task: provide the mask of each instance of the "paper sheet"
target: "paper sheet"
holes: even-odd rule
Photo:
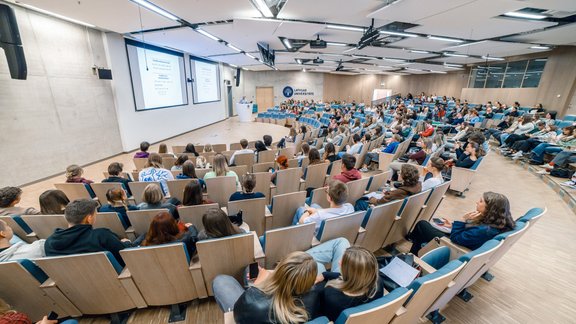
[[[380,270],[384,274],[392,280],[402,287],[407,287],[416,278],[419,273],[419,271],[414,268],[403,261],[396,257],[392,261]]]
[[[371,192],[373,193],[369,193],[363,196],[368,198],[368,199],[373,197],[377,199],[383,198],[384,194],[380,192]]]

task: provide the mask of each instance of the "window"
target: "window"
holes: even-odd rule
[[[497,63],[486,66],[480,65],[471,69],[468,86],[470,88],[519,88],[538,87],[539,82],[547,60],[546,58],[528,60],[504,63]]]

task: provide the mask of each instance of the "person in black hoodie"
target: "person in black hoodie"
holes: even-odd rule
[[[89,199],[78,199],[67,205],[65,209],[65,217],[69,226],[67,229],[56,229],[54,233],[46,239],[45,246],[45,251],[47,256],[57,256],[106,251],[111,252],[119,263],[123,266],[125,265],[120,255],[119,251],[132,245],[128,239],[120,240],[117,235],[108,229],[104,228],[99,228],[95,229],[92,227],[96,213],[97,202]]]
[[[121,174],[123,170],[123,164],[118,162],[112,162],[108,167],[109,178],[102,180],[103,183],[110,182],[114,182],[121,183],[124,190],[127,192],[128,196],[132,196],[132,194],[129,186],[128,183],[133,182],[129,179],[127,179],[121,176]]]

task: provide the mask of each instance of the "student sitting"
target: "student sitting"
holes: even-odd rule
[[[397,134],[393,134],[387,146],[382,149],[381,152],[391,154],[393,154],[402,140],[401,136]],[[368,152],[364,160],[363,167],[359,170],[362,172],[368,172],[368,165],[372,162],[378,163],[379,159],[379,155],[378,153],[379,149],[374,149],[372,152]]]
[[[216,177],[225,176],[234,176],[236,180],[237,187],[239,187],[239,182],[237,174],[233,171],[229,171],[227,161],[225,156],[221,154],[216,154],[214,157],[212,168],[213,171],[207,172],[204,177],[204,180]]]
[[[293,221],[294,225],[298,224],[315,223],[316,231],[318,230],[322,221],[326,219],[346,215],[354,212],[354,208],[351,204],[346,202],[348,197],[348,189],[346,185],[340,181],[334,180],[329,185],[327,199],[330,204],[330,208],[323,209],[320,205],[312,204],[309,208],[303,207],[299,207],[294,216]]]
[[[194,154],[195,157],[198,157],[199,155],[196,150],[194,145],[192,143],[188,143],[185,148],[184,152],[182,153],[189,154]]]
[[[310,148],[308,155],[309,161],[308,166],[313,165],[324,163],[324,161],[325,160],[321,159],[319,151],[315,148],[314,147]]]
[[[147,152],[150,146],[151,145],[147,142],[145,141],[140,143],[140,151],[135,153],[134,158],[148,158],[149,154],[148,152]]]
[[[160,143],[162,144],[159,144],[158,154],[159,154],[162,156],[167,156],[176,157],[173,152],[168,152],[168,149],[166,144],[164,143]]]
[[[136,207],[140,210],[161,209],[167,209],[170,213],[175,219],[179,219],[179,216],[176,205],[180,203],[178,201],[175,197],[165,202],[163,200],[164,196],[162,191],[157,184],[150,184],[145,187],[142,198],[143,202]]]
[[[420,177],[420,182],[422,182],[422,190],[420,191],[425,191],[429,189],[433,188],[443,183],[444,181],[442,173],[445,167],[445,162],[442,158],[438,157],[433,157],[429,159],[428,163],[424,169],[424,176]]]
[[[129,227],[131,224],[127,214],[127,210],[139,210],[139,208],[133,205],[129,205],[127,202],[127,197],[125,191],[121,189],[109,189],[106,193],[108,203],[102,206],[97,210],[100,212],[113,212],[117,213],[120,218],[125,229]]]
[[[22,194],[22,189],[15,187],[5,187],[0,189],[0,216],[13,215],[36,215],[41,213],[39,211],[32,207],[27,208],[16,206],[20,201]]]
[[[203,190],[207,187],[204,180],[197,177],[194,164],[190,161],[185,161],[182,168],[182,173],[176,176],[176,179],[182,179],[180,180],[191,179],[197,179],[200,185]]]
[[[174,177],[172,173],[164,168],[162,164],[162,159],[160,155],[156,153],[151,153],[148,158],[147,164],[146,164],[144,169],[139,172],[139,181],[144,182],[159,182],[163,192],[165,196],[169,194],[167,183],[168,180],[174,180]]]
[[[187,154],[179,154],[174,164],[171,169],[171,171],[178,171],[182,170],[183,166],[183,164],[187,161],[189,161],[189,158]]]
[[[295,156],[298,161],[298,166],[302,167],[302,162],[304,158],[308,156],[310,148],[309,144],[307,143],[303,143],[301,147],[301,151],[299,155]]]
[[[37,240],[30,244],[20,240],[13,244],[9,241],[13,240],[14,234],[12,228],[6,224],[3,220],[0,220],[0,262],[23,259],[33,259],[45,257],[45,252],[44,248],[45,240]]]
[[[186,230],[182,232],[177,221],[167,212],[162,212],[153,217],[147,232],[136,239],[133,243],[134,246],[153,246],[178,242],[183,242],[185,245],[189,256],[193,256],[196,252],[196,244],[198,232],[195,226],[189,223],[185,224]]]
[[[270,150],[272,149],[272,145],[273,139],[271,135],[264,135],[263,137],[263,141],[267,149]]]
[[[70,202],[65,210],[65,217],[69,226],[67,229],[56,229],[54,233],[46,239],[45,246],[45,251],[47,256],[57,256],[105,251],[111,252],[119,263],[124,267],[124,263],[119,252],[126,247],[130,247],[131,243],[126,239],[121,240],[112,232],[108,229],[104,228],[100,228],[94,229],[92,226],[96,216],[96,209],[98,205],[96,201],[85,199],[81,199]]]
[[[240,145],[242,149],[234,152],[230,159],[230,164],[233,165],[235,164],[235,157],[239,154],[251,153],[252,155],[254,152],[254,150],[246,148],[248,147],[248,141],[245,139],[241,139],[240,141]]]
[[[209,143],[205,145],[204,148],[203,152],[206,153],[214,152],[213,149],[212,145]]]
[[[132,194],[129,186],[128,183],[133,182],[130,180],[120,176],[123,170],[123,166],[122,164],[117,162],[112,162],[108,167],[109,178],[102,180],[103,183],[114,182],[123,184],[122,185],[123,189],[127,192],[128,196],[132,196]]]
[[[423,244],[427,243],[431,240],[438,237],[449,236],[452,242],[473,250],[478,248],[487,241],[493,238],[500,233],[512,230],[516,227],[510,212],[510,205],[508,199],[504,195],[492,192],[485,192],[476,204],[476,210],[465,214],[462,221],[451,221],[444,219],[443,227],[450,228],[451,232],[447,234],[432,226],[428,221],[422,220],[417,223],[413,230],[409,235],[412,245],[410,252],[417,255]]]
[[[384,295],[384,285],[379,275],[379,266],[376,258],[373,253],[364,248],[354,246],[347,249],[344,253],[341,262],[340,273],[334,271],[322,273],[324,288],[320,295],[320,306],[319,313],[328,317],[329,320],[334,321],[339,317],[340,313],[346,309],[364,304],[380,298]]]
[[[41,209],[40,214],[45,215],[63,215],[66,207],[70,201],[62,190],[52,189],[44,192],[39,196],[39,204]]]
[[[408,197],[421,192],[422,190],[422,185],[419,179],[419,171],[414,165],[408,164],[403,164],[400,173],[403,182],[397,188],[390,191],[385,191],[381,198],[372,197],[367,200],[363,197],[356,201],[355,208],[357,210],[366,210],[369,208],[369,204],[374,205],[379,205]]]
[[[5,324],[31,324],[33,323],[30,318],[26,314],[19,312],[15,310],[2,299],[0,297],[0,323]],[[35,324],[57,324],[60,322],[57,320],[49,320],[47,316],[45,316],[39,321]],[[78,321],[74,319],[68,319],[59,323],[64,324],[78,324]]]
[[[229,201],[234,201],[250,199],[263,198],[267,197],[263,193],[259,192],[253,192],[256,185],[256,177],[252,174],[247,174],[243,176],[242,182],[243,192],[236,192],[231,195]]]
[[[542,143],[536,146],[531,152],[530,160],[530,164],[534,164],[539,165],[544,163],[544,156],[547,152],[549,154],[561,152],[565,148],[573,146],[576,146],[576,129],[572,126],[567,126],[562,129],[562,133],[548,143]]]
[[[350,181],[361,179],[362,177],[361,173],[355,168],[356,161],[356,157],[352,155],[348,154],[344,154],[342,157],[342,161],[341,174],[333,176],[333,180],[337,180],[346,183]]]
[[[270,171],[272,172],[271,178],[271,182],[275,184],[276,184],[276,178],[277,174],[276,171],[283,170],[285,170],[289,168],[287,156],[281,155],[276,158],[276,169]]]
[[[482,149],[480,145],[474,142],[469,142],[466,147],[465,151],[461,154],[455,162],[452,158],[446,161],[449,167],[454,166],[469,169],[474,165],[478,158],[484,154]]]
[[[267,271],[261,267],[255,282],[245,290],[232,276],[220,275],[215,278],[212,284],[215,298],[222,311],[234,310],[234,319],[236,323],[304,323],[315,316],[318,291],[312,289],[316,280],[317,264],[311,256],[304,252],[292,252],[283,259],[276,267],[274,271]]]
[[[255,153],[254,160],[256,162],[258,162],[258,155],[260,152],[267,151],[268,149],[265,144],[261,141],[257,141],[255,144],[255,148],[254,155]]]
[[[219,208],[213,208],[206,211],[202,217],[202,223],[205,228],[199,232],[198,237],[198,241],[202,240],[226,237],[238,234],[246,233],[244,231],[230,221],[230,220],[227,214]]]
[[[363,143],[359,134],[354,134],[353,137],[354,144],[350,147],[348,144],[346,147],[346,152],[339,152],[338,155],[340,158],[345,154],[349,154],[351,155],[360,153],[362,149]]]
[[[80,166],[76,165],[71,165],[67,167],[65,175],[66,177],[66,183],[83,183],[92,198],[95,198],[96,196],[91,187],[90,188],[90,184],[94,182],[94,181],[86,179],[82,177],[84,171],[83,170]]]
[[[330,143],[327,143],[324,148],[324,152],[323,159],[331,163],[341,158],[336,155],[334,144]]]
[[[202,188],[200,182],[195,181],[191,181],[184,187],[182,206],[193,206],[205,204],[210,204],[215,203],[208,199],[203,199],[203,193]]]

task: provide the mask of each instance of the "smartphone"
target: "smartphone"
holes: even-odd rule
[[[257,262],[250,264],[249,269],[249,278],[251,279],[255,279],[258,277],[259,271],[259,266]]]
[[[433,222],[439,225],[443,225],[445,223],[443,219],[438,218],[434,218],[431,220],[435,221]]]
[[[47,319],[50,320],[57,320],[58,318],[58,314],[56,312],[52,311],[48,314]]]

